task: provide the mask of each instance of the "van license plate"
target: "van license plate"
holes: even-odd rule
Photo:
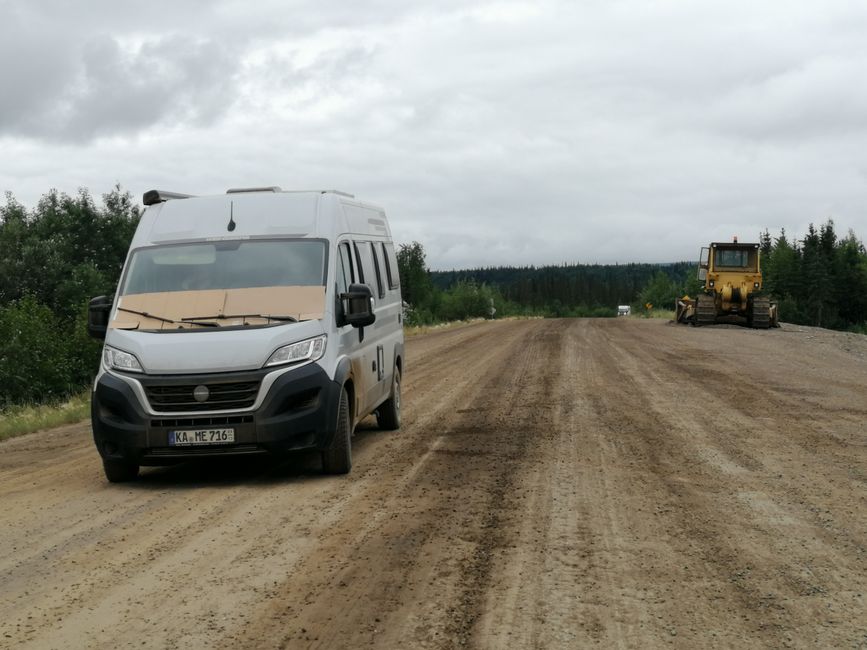
[[[221,429],[210,429],[188,430],[170,431],[168,434],[168,446],[184,446],[203,445],[226,444],[235,442],[235,430],[232,428],[223,428]]]

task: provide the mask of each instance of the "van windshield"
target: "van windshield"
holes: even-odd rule
[[[152,293],[288,286],[325,286],[326,252],[325,241],[307,239],[302,240],[256,240],[228,241],[149,247],[133,251],[121,295]]]

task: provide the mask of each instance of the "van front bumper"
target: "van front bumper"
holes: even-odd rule
[[[110,373],[101,374],[92,396],[91,418],[95,445],[103,458],[142,465],[165,465],[201,457],[274,453],[303,449],[325,449],[334,435],[341,386],[335,382],[315,363],[282,373],[275,379],[258,408],[251,410],[189,413],[182,411],[152,415],[147,412],[129,383]],[[133,380],[150,388],[175,389],[182,387],[259,381],[274,369],[251,372],[177,376],[129,376]],[[233,443],[213,445],[170,446],[170,432],[204,429],[234,429]]]

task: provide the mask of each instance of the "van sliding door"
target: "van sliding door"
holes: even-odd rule
[[[364,328],[364,337],[361,343],[363,361],[362,390],[365,397],[363,408],[365,412],[380,402],[390,384],[384,381],[386,373],[390,372],[382,349],[383,341],[383,315],[379,287],[377,283],[379,268],[371,242],[354,241],[353,246],[356,256],[359,281],[368,285],[374,297],[374,312],[377,320],[370,326]]]

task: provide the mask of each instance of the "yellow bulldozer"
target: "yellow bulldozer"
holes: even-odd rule
[[[733,323],[761,329],[779,326],[777,306],[769,297],[761,294],[762,282],[759,244],[739,243],[735,237],[733,242],[715,242],[701,249],[698,277],[704,284],[704,290],[693,299],[688,296],[678,299],[676,306],[676,322],[698,326],[725,323]]]

